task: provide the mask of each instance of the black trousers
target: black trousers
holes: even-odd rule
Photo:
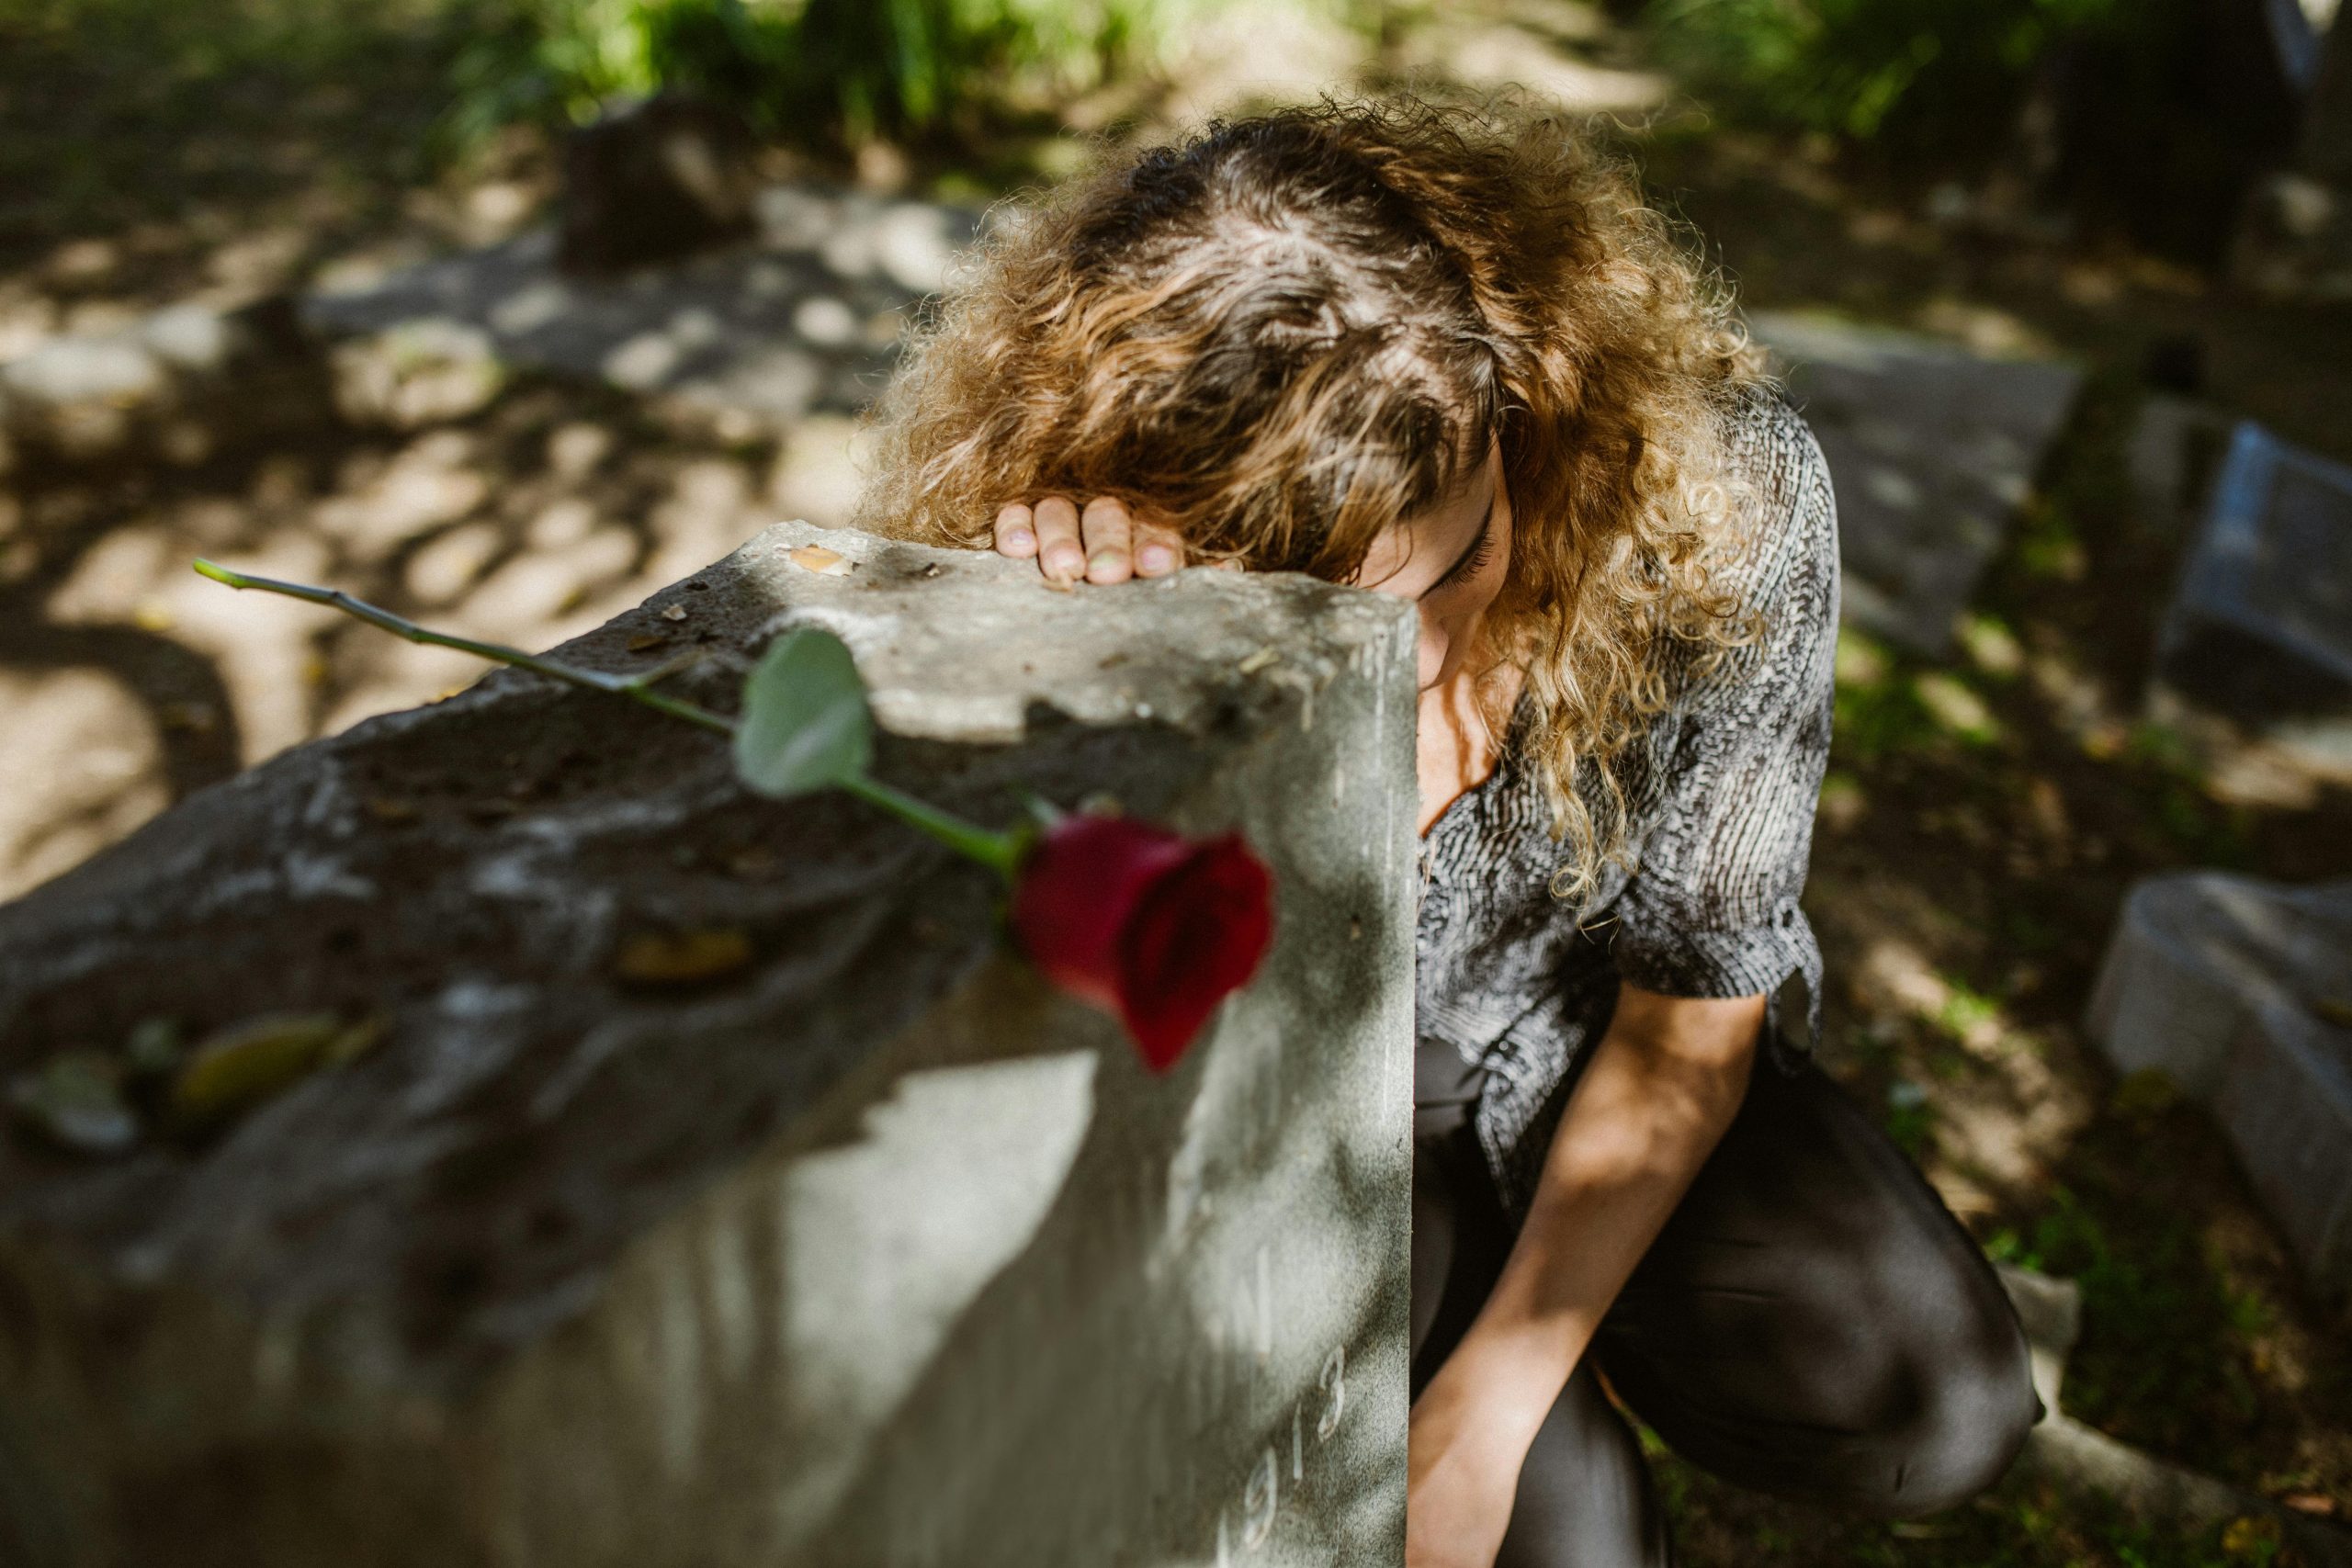
[[[1741,1110],[1616,1301],[1538,1436],[1519,1476],[1514,1512],[1497,1568],[1658,1568],[1672,1562],[1666,1520],[1633,1431],[1595,1375],[1679,1455],[1727,1482],[1770,1495],[1883,1517],[1910,1517],[1953,1506],[2002,1476],[2041,1414],[2019,1323],[1988,1261],[1916,1168],[1815,1066],[1790,1076],[1763,1060],[1760,1045]],[[1498,1274],[1513,1238],[1466,1119],[1466,1106],[1417,1106],[1412,1254],[1413,1391],[1417,1393],[1469,1325]]]

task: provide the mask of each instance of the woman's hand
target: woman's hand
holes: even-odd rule
[[[1519,1474],[1533,1434],[1521,1432],[1508,1402],[1478,1397],[1460,1371],[1450,1364],[1442,1368],[1412,1406],[1409,1417],[1406,1568],[1492,1568],[1509,1526]]]
[[[1031,505],[1013,502],[1001,508],[994,522],[993,543],[998,553],[1014,558],[1035,558],[1048,581],[1066,587],[1081,579],[1094,584],[1113,584],[1136,577],[1150,579],[1169,575],[1185,564],[1183,543],[1172,530],[1137,521],[1124,503],[1111,497],[1095,497],[1080,512],[1067,497],[1048,496]]]

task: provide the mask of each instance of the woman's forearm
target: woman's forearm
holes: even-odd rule
[[[1761,996],[1727,1000],[1676,998],[1623,987],[1617,1010],[1564,1110],[1526,1222],[1495,1288],[1473,1325],[1423,1393],[1418,1413],[1445,1427],[1464,1423],[1460,1435],[1494,1462],[1518,1463],[1611,1304],[1729,1123],[1743,1097],[1765,1004]]]

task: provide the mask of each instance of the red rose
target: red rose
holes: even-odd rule
[[[1271,878],[1265,867],[1237,835],[1201,841],[1125,818],[1082,814],[1063,818],[1045,831],[1019,868],[1010,917],[1017,938],[1030,959],[1056,987],[1120,1017],[1151,1071],[1165,1072],[1178,1060],[1218,1002],[1251,978],[1272,938]]]

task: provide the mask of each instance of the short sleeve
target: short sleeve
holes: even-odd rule
[[[1739,419],[1734,451],[1756,484],[1763,525],[1733,578],[1764,617],[1761,640],[1737,650],[1681,694],[1658,807],[1643,840],[1636,867],[1620,899],[1611,957],[1622,980],[1659,994],[1697,998],[1767,995],[1769,1047],[1785,1069],[1817,1044],[1821,1027],[1822,959],[1816,937],[1799,905],[1808,869],[1813,824],[1830,744],[1838,578],[1836,510],[1825,459],[1804,421],[1775,394]]]

